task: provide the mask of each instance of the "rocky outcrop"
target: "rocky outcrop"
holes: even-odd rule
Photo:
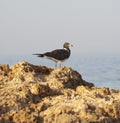
[[[120,91],[107,88],[96,88],[93,83],[86,82],[78,72],[70,68],[66,67],[61,68],[57,69],[53,69],[43,66],[37,66],[30,64],[26,62],[18,62],[20,63],[13,65],[10,69],[9,65],[0,65],[0,122],[10,123],[14,122],[15,123],[54,123],[108,123],[120,123]]]

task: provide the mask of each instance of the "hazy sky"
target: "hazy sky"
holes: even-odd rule
[[[63,42],[70,42],[74,45],[73,52],[84,53],[120,53],[120,0],[58,0],[4,0],[0,0],[0,55],[24,54],[30,54],[43,52],[52,50],[56,48],[62,48]]]

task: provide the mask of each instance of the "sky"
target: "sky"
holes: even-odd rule
[[[0,55],[17,55],[22,54],[22,55],[26,54],[41,53],[52,50],[58,48],[62,48],[64,42],[69,42],[73,44],[72,52],[75,53],[115,53],[119,54],[120,52],[120,0],[58,0],[60,1],[54,0],[0,0]]]

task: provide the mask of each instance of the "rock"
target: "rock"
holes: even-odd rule
[[[10,70],[9,65],[5,64],[1,65],[3,64],[0,64],[0,81],[8,81],[7,78],[8,80],[7,76],[9,75]]]
[[[28,122],[41,123],[73,123],[71,122],[78,123],[92,123],[90,122],[99,123],[120,123],[120,91],[107,88],[99,88],[95,87],[93,83],[86,82],[79,73],[71,68],[67,67],[60,68],[56,69],[52,69],[45,66],[36,66],[23,61],[13,65],[10,69],[9,65],[0,65],[0,122],[11,123],[9,122],[22,123]]]

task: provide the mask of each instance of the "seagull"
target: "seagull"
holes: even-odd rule
[[[61,68],[61,62],[63,62],[69,58],[71,53],[70,48],[70,47],[74,46],[73,45],[67,42],[65,44],[64,42],[63,49],[57,49],[50,52],[48,52],[41,54],[32,54],[34,55],[38,55],[36,56],[46,58],[55,62],[55,68],[57,68],[57,64],[59,61],[60,65]]]

